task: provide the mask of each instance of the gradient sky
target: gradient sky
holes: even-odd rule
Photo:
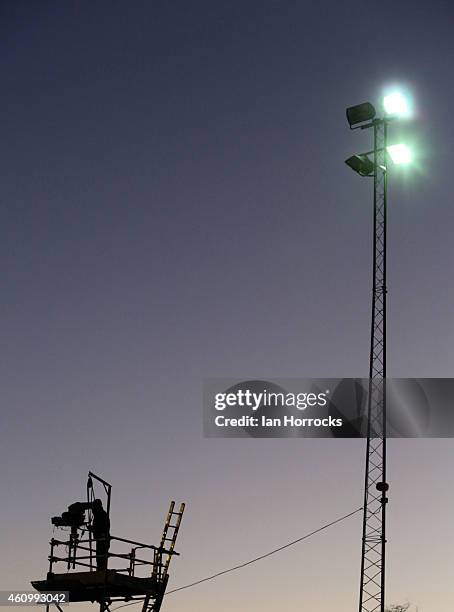
[[[2,213],[0,251],[2,287],[2,522],[1,589],[23,588],[46,573],[51,517],[82,496],[89,468],[113,482],[112,533],[157,542],[170,498],[188,502],[169,587],[173,588],[269,551],[361,505],[364,456],[364,440],[256,440],[204,439],[202,435],[202,383],[206,377],[362,377],[368,373],[372,212],[370,182],[352,174],[342,161],[353,153],[370,149],[370,132],[348,131],[344,107],[367,100],[377,103],[385,86],[400,81],[415,95],[416,120],[391,132],[396,139],[404,132],[418,153],[413,170],[391,172],[389,194],[389,376],[452,376],[454,336],[452,317],[453,224],[452,169],[454,75],[454,10],[451,2],[341,2],[164,0],[98,1],[3,0],[0,5],[0,66],[2,78]],[[393,440],[389,446],[388,603],[410,600],[423,612],[451,612],[454,603],[453,494],[454,444],[453,440]],[[273,558],[207,584],[167,597],[164,612],[290,611],[349,612],[357,608],[362,517],[358,516]]]

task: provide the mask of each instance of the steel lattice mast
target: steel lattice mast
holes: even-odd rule
[[[396,164],[410,163],[412,158],[411,151],[403,143],[387,147],[387,131],[389,121],[398,118],[407,118],[411,116],[411,102],[398,90],[384,95],[383,102],[384,117],[376,119],[376,109],[369,101],[346,108],[347,120],[351,129],[374,129],[374,149],[365,153],[354,155],[345,160],[346,164],[362,177],[374,177],[373,282],[373,287],[369,380],[369,389],[364,432],[367,438],[363,516],[362,547],[359,612],[385,612],[385,560],[386,538],[386,510],[388,485],[386,481],[386,327],[386,246],[387,224],[387,164],[389,156]],[[373,154],[373,161],[368,157]]]
[[[372,125],[374,132],[374,226],[373,249],[373,289],[371,335],[368,403],[367,410],[367,433],[362,546],[359,612],[385,612],[385,565],[386,527],[385,522],[388,485],[386,483],[386,292],[386,234],[387,198],[387,121],[383,119],[375,119]]]

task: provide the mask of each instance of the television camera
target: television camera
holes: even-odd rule
[[[76,502],[68,506],[68,510],[57,516],[51,517],[51,524],[57,527],[71,527],[72,530],[76,530],[89,523],[86,521],[85,512],[92,509],[92,502]]]

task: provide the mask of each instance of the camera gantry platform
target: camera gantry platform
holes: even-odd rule
[[[161,607],[169,577],[169,565],[173,555],[180,555],[174,549],[185,507],[184,503],[180,504],[179,511],[175,510],[175,501],[171,502],[165,522],[160,544],[156,546],[114,536],[110,532],[110,520],[111,484],[89,471],[86,501],[73,503],[59,516],[51,517],[53,527],[69,531],[69,539],[50,539],[49,569],[45,580],[32,581],[32,586],[41,593],[68,593],[68,602],[98,602],[100,612],[109,611],[111,603],[119,601],[143,601],[142,612],[158,612]],[[104,509],[102,500],[96,497],[94,481],[103,488],[107,507]],[[112,552],[109,548],[114,544],[127,550]],[[62,612],[57,599],[52,599],[53,604]],[[57,554],[60,547],[65,547],[63,556]],[[57,571],[64,563],[66,571]],[[50,604],[45,607],[48,612]]]

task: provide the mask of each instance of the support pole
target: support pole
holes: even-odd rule
[[[385,521],[388,486],[386,482],[386,292],[386,227],[387,205],[387,122],[383,118],[373,122],[374,134],[374,224],[373,247],[373,289],[368,401],[367,410],[367,430],[362,549],[359,612],[385,612],[385,558],[386,536]]]

